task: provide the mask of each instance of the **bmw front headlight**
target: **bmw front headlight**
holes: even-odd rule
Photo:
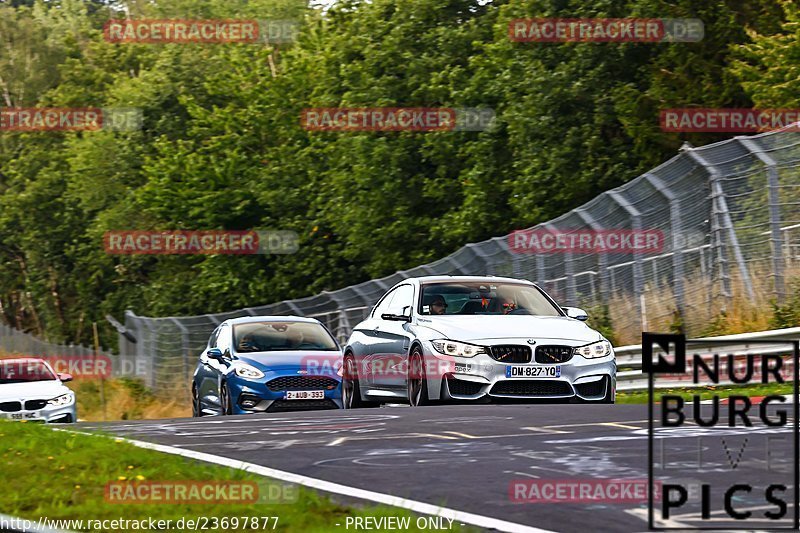
[[[47,403],[52,406],[58,406],[56,407],[66,406],[72,404],[75,398],[74,393],[70,392],[49,400]]]
[[[601,358],[610,355],[612,351],[612,347],[609,341],[603,340],[583,346],[574,348],[573,354],[582,356],[586,358]]]
[[[258,369],[250,365],[244,364],[240,364],[235,366],[235,374],[240,377],[247,379],[258,379],[263,378],[265,374]]]
[[[435,350],[442,354],[451,356],[464,357],[473,357],[479,354],[485,353],[484,347],[456,341],[440,339],[431,341]]]

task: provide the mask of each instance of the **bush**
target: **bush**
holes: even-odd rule
[[[786,301],[783,305],[778,305],[776,301],[771,303],[773,315],[770,321],[770,327],[777,329],[800,326],[800,279],[795,279],[790,282],[788,289],[789,289]]]

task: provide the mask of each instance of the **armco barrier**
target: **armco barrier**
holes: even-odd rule
[[[790,346],[784,343],[768,344],[763,343],[755,344],[749,341],[792,340],[800,340],[800,327],[759,332],[710,337],[704,337],[703,341],[718,341],[720,346],[699,345],[695,349],[689,341],[687,348],[687,354],[699,354],[705,358],[717,353],[740,355],[755,354],[770,354],[791,355],[792,350]],[[648,386],[647,375],[642,373],[642,345],[630,345],[615,348],[616,357],[619,370],[617,376],[617,389],[623,391],[646,390]],[[686,381],[665,379],[660,379],[653,385],[660,388],[687,387]],[[787,361],[787,366],[791,365],[791,361]]]

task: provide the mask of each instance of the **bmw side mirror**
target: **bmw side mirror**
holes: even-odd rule
[[[207,350],[206,354],[209,358],[218,360],[222,360],[223,358],[223,352],[218,348],[212,348],[208,350]]]
[[[62,382],[69,382],[73,380],[73,376],[71,374],[65,373],[58,373],[58,379]]]
[[[385,313],[381,315],[381,319],[386,320],[395,321],[410,322],[412,317],[405,315],[401,315],[395,314]]]
[[[588,314],[583,309],[575,307],[563,307],[562,310],[566,313],[568,317],[579,320],[584,321],[588,320]]]

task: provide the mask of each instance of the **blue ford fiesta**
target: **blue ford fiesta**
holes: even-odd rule
[[[211,335],[207,346],[201,354],[192,382],[193,416],[240,414],[342,408],[341,371],[342,351],[334,337],[319,321],[310,318],[287,316],[258,316],[225,320]]]

